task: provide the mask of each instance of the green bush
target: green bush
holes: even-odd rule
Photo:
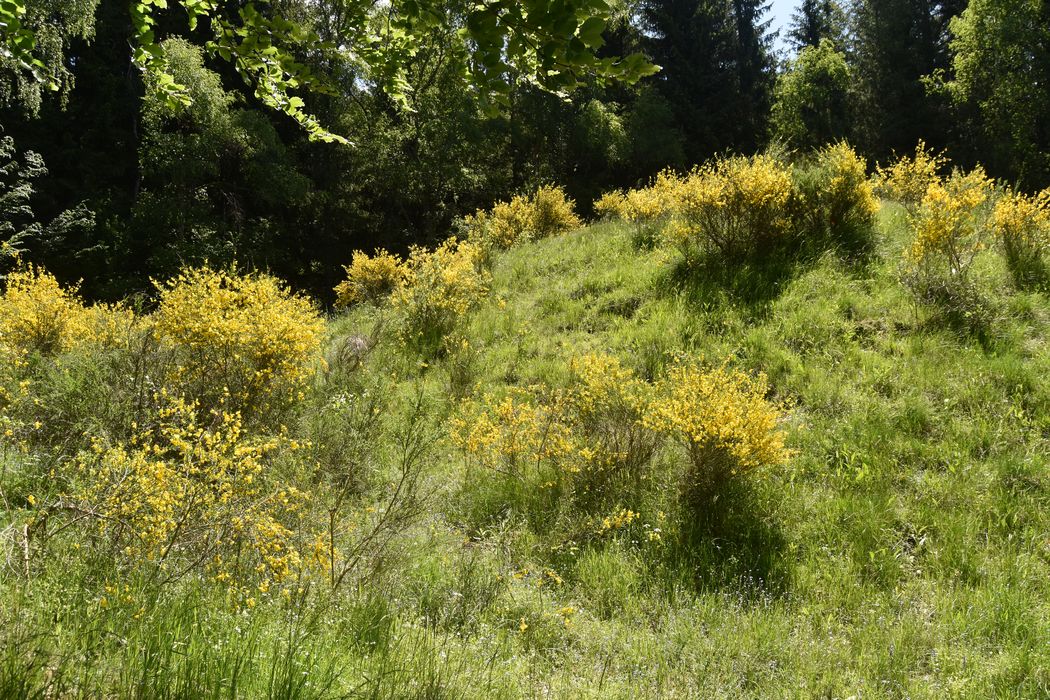
[[[561,187],[545,186],[539,188],[530,196],[517,196],[506,202],[499,202],[488,212],[481,210],[463,219],[461,225],[465,229],[467,240],[476,245],[487,255],[492,251],[506,249],[518,244],[561,234],[579,227],[582,222],[576,215],[574,202],[567,196]]]
[[[795,168],[793,175],[796,191],[793,216],[799,234],[807,239],[827,240],[853,250],[870,248],[878,206],[872,186],[867,176],[864,162],[848,144],[841,142],[821,149],[812,157]]]

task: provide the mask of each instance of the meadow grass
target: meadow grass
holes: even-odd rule
[[[331,446],[325,458],[354,476],[348,502],[355,513],[399,513],[395,527],[378,530],[344,587],[307,580],[290,598],[247,609],[231,606],[221,586],[193,576],[163,589],[106,575],[107,562],[75,557],[76,531],[61,533],[24,576],[19,531],[30,511],[26,496],[46,493],[46,454],[3,453],[5,567],[0,577],[0,697],[285,698],[745,697],[1026,698],[1050,696],[1050,301],[1038,291],[1010,291],[1003,261],[988,253],[973,269],[988,312],[970,325],[915,303],[899,280],[908,235],[900,207],[882,205],[874,250],[862,257],[821,250],[727,267],[714,261],[686,268],[673,250],[640,246],[634,226],[605,222],[493,255],[491,292],[460,331],[464,348],[435,358],[415,355],[399,344],[386,307],[366,303],[328,321],[330,367],[317,381],[290,430]],[[630,526],[604,526],[478,467],[447,442],[445,426],[462,399],[514,386],[565,386],[571,359],[598,352],[614,355],[646,381],[659,378],[676,359],[733,360],[735,366],[767,375],[774,398],[784,404],[791,458],[785,467],[759,470],[694,504],[679,497],[682,455],[667,445],[653,458],[649,488],[625,495],[622,507],[638,514]],[[375,402],[355,417],[333,411],[350,396]],[[103,584],[118,587],[114,601],[101,608],[97,593]],[[398,494],[406,472],[413,474],[411,503]],[[359,356],[345,357],[347,338],[358,338]]]

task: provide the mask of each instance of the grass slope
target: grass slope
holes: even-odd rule
[[[570,358],[594,351],[614,353],[646,378],[658,377],[676,356],[690,355],[766,373],[777,396],[789,403],[790,446],[797,452],[787,469],[754,473],[734,492],[688,523],[667,487],[633,509],[665,535],[656,541],[581,536],[594,527],[529,511],[528,498],[463,467],[461,456],[440,441],[429,455],[421,488],[427,497],[420,517],[396,535],[359,589],[338,599],[307,595],[301,606],[242,615],[226,611],[207,587],[182,591],[141,618],[81,614],[89,602],[68,598],[74,586],[56,575],[34,589],[8,587],[7,652],[0,668],[0,695],[30,694],[61,667],[69,694],[162,697],[236,696],[293,697],[861,697],[1050,697],[1050,302],[1042,294],[994,291],[994,321],[978,336],[959,332],[913,304],[897,278],[904,233],[898,208],[882,207],[878,251],[866,263],[846,263],[830,253],[789,265],[685,273],[672,252],[636,246],[637,233],[623,224],[601,224],[511,250],[495,259],[492,296],[468,323],[469,351],[429,365],[404,355],[392,339],[380,342],[354,380],[382,394],[391,407],[391,436],[407,406],[417,406],[436,437],[460,396],[512,385],[562,382]],[[384,311],[367,306],[331,321],[334,339],[382,326]],[[668,450],[652,478],[670,478],[677,455]],[[991,260],[982,272],[988,280],[1007,279]],[[41,629],[52,631],[46,644],[32,641]]]

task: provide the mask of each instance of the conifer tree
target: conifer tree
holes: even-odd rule
[[[789,44],[796,53],[807,47],[818,47],[822,39],[830,39],[837,49],[843,49],[845,34],[845,15],[840,5],[834,0],[803,0],[792,16],[787,35]]]
[[[859,138],[868,155],[878,158],[913,149],[920,139],[937,148],[944,148],[951,140],[949,106],[945,96],[929,91],[927,77],[950,68],[947,34],[948,21],[959,9],[954,0],[858,0],[853,17],[853,67],[858,91]]]
[[[764,18],[769,6],[759,0],[643,0],[640,15],[648,40],[646,49],[651,59],[663,69],[653,82],[673,110],[677,124],[685,138],[685,157],[691,162],[700,162],[721,149],[752,150],[764,141],[773,83],[772,36]]]

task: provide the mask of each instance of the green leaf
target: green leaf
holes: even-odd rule
[[[581,41],[585,44],[587,48],[593,49],[600,48],[605,42],[603,37],[603,33],[607,24],[605,19],[600,17],[591,17],[584,22],[580,27],[578,31],[578,35]]]

